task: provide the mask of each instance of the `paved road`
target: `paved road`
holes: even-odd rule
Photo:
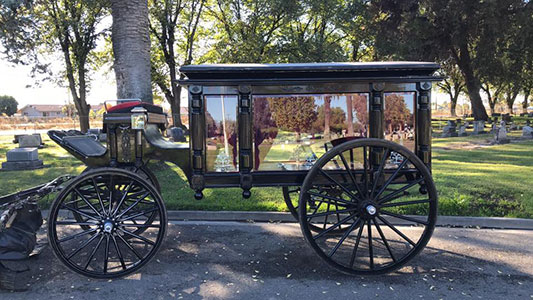
[[[368,299],[373,298],[402,299],[469,299],[533,299],[533,231],[442,228],[437,228],[433,237],[425,251],[397,273],[373,277],[351,277],[340,274],[323,264],[306,244],[297,224],[286,224],[215,222],[177,222],[169,226],[169,234],[162,250],[155,259],[139,273],[126,278],[111,281],[88,279],[70,272],[57,261],[48,248],[34,262],[29,291],[17,293],[0,292],[1,299],[225,299]]]

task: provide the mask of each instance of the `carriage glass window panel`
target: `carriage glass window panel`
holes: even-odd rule
[[[415,111],[416,105],[415,101],[416,97],[414,92],[395,92],[393,93],[385,93],[385,107],[384,111],[385,125],[384,133],[385,139],[401,144],[413,152],[415,152]]]
[[[280,170],[287,171],[308,170],[313,166],[314,162],[340,141],[349,138],[367,137],[369,124],[368,115],[368,103],[369,95],[365,93],[347,93],[345,94],[298,94],[276,95],[254,95],[253,101],[254,123],[254,171],[265,171]],[[342,163],[332,168],[342,168]]]
[[[210,95],[205,97],[206,143],[206,166],[207,172],[238,172],[238,144],[237,121],[237,108],[238,98],[234,95]]]

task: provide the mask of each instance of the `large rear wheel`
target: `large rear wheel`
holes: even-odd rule
[[[298,212],[302,231],[307,241],[319,256],[330,265],[344,273],[353,274],[378,274],[385,273],[398,269],[419,253],[429,241],[435,226],[437,214],[437,192],[429,170],[416,155],[403,146],[382,139],[362,139],[346,142],[333,148],[318,160],[308,174],[301,188]],[[342,192],[334,196],[322,193],[324,186],[335,187]],[[324,229],[319,232],[313,230],[317,225]],[[343,232],[336,232],[340,228],[344,228]]]

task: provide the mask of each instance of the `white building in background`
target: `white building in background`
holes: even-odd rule
[[[63,111],[64,105],[44,105],[30,104],[21,108],[18,112],[21,116],[32,117],[64,117],[67,115]]]

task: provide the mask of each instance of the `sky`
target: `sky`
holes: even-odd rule
[[[31,67],[11,64],[4,59],[0,59],[0,95],[6,95],[13,96],[19,104],[19,108],[29,104],[64,104],[71,99],[68,89],[65,87],[59,87],[55,82],[41,82],[40,87],[27,88],[26,85],[35,83],[35,79],[30,77]],[[106,100],[116,99],[116,86],[112,74],[104,74],[100,72],[94,75],[94,79],[91,83],[92,87],[88,95],[88,104],[98,104]]]

